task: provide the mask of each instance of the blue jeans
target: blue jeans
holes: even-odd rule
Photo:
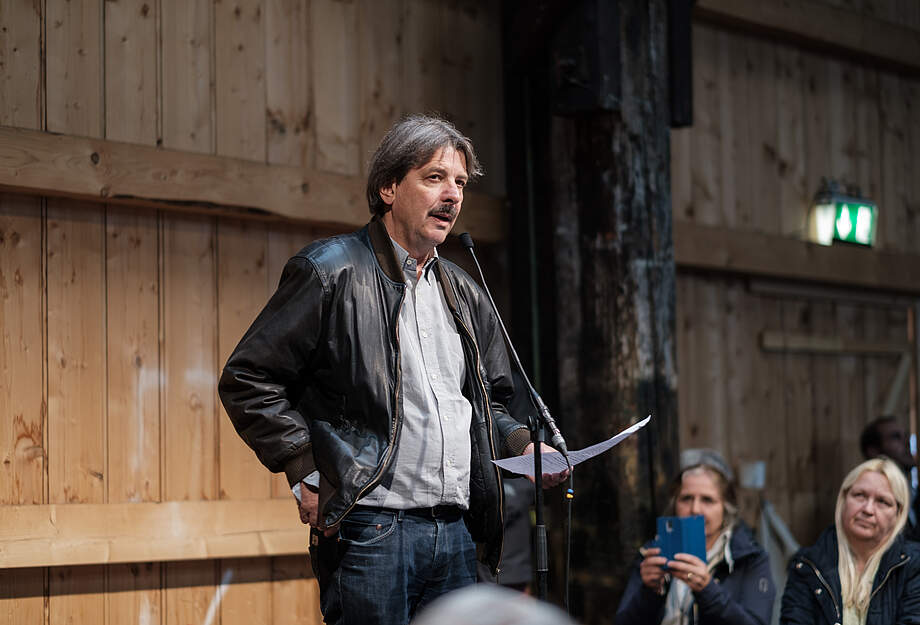
[[[310,551],[312,563],[320,584],[320,604],[327,625],[406,625],[423,606],[445,593],[474,583],[476,572],[474,545],[461,515],[451,519],[432,519],[393,510],[372,510],[356,508],[341,522],[339,535],[326,538],[317,532],[312,532]]]

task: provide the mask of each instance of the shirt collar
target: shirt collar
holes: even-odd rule
[[[414,277],[417,275],[417,260],[409,255],[409,252],[405,249],[391,237],[390,238],[398,263],[402,270],[410,274]],[[435,264],[438,258],[438,253],[436,248],[434,248],[432,256],[426,263],[423,268],[423,275],[427,277],[431,269]]]

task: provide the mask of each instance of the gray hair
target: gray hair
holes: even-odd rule
[[[452,625],[576,625],[567,615],[557,607],[524,594],[489,583],[479,583],[456,590],[440,597],[423,610],[416,619],[412,621],[412,625],[442,625],[446,623]]]
[[[427,115],[411,115],[396,123],[384,136],[370,161],[366,192],[370,211],[373,215],[382,216],[391,208],[380,198],[380,190],[392,184],[401,182],[408,172],[427,163],[440,148],[451,147],[464,155],[468,177],[470,182],[482,175],[483,171],[475,153],[471,140],[458,131],[453,124],[441,118]]]

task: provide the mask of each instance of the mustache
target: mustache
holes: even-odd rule
[[[453,204],[442,204],[442,205],[430,211],[429,214],[431,216],[445,216],[453,220],[457,215],[459,210],[457,206]]]

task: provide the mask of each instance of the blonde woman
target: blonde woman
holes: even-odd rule
[[[781,624],[895,625],[920,622],[920,545],[905,540],[901,533],[908,517],[909,489],[903,473],[894,462],[886,458],[876,458],[859,464],[844,479],[837,498],[835,524],[824,532],[815,545],[801,550],[793,557],[782,603]]]

